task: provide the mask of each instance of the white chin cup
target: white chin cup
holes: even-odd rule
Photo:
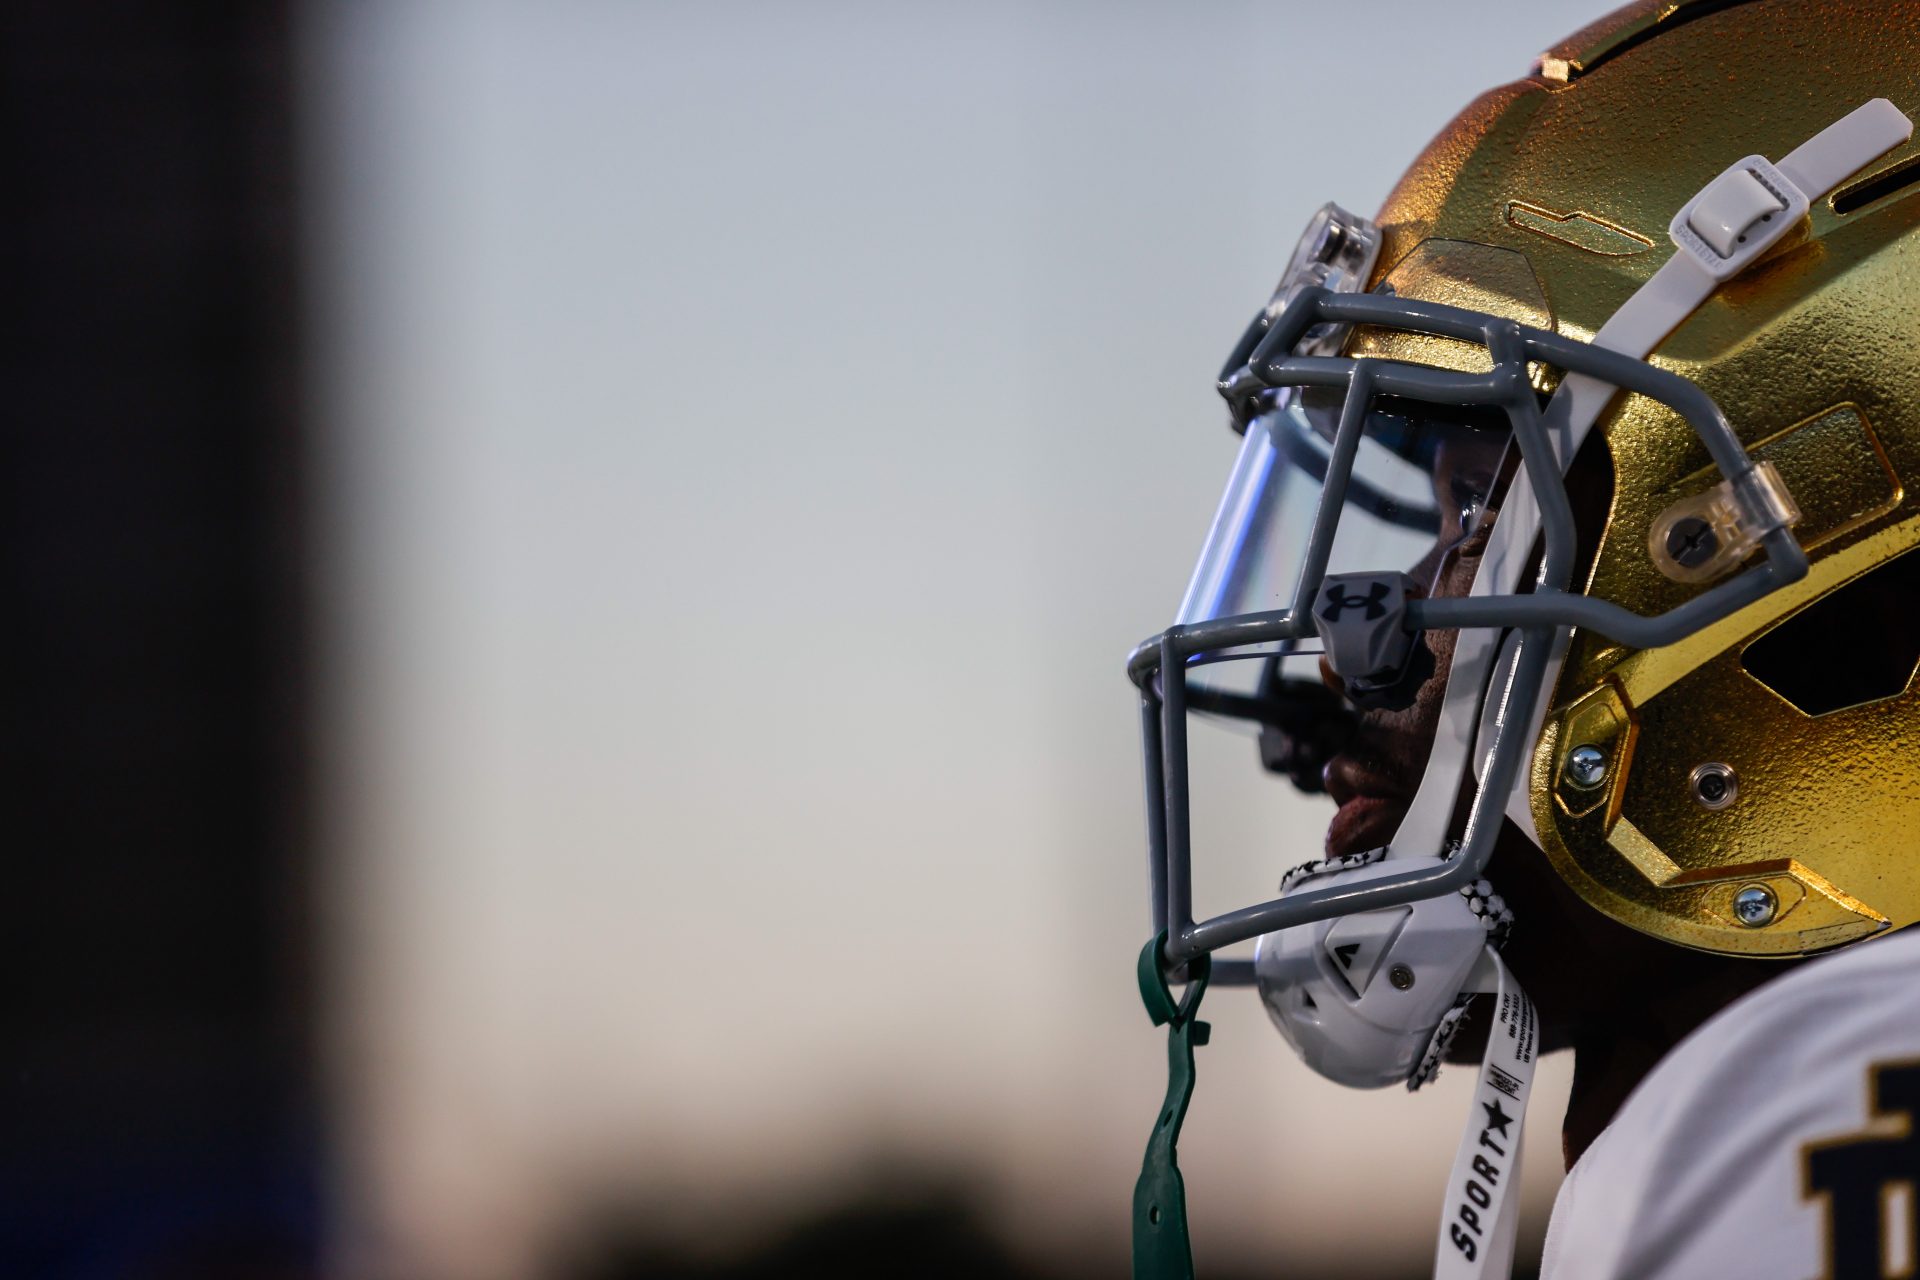
[[[1459,891],[1378,911],[1337,917],[1264,935],[1256,942],[1255,969],[1258,991],[1280,1033],[1312,1069],[1331,1080],[1353,1087],[1376,1088],[1410,1082],[1442,1020],[1464,994],[1485,988],[1489,973],[1476,971],[1489,944],[1488,923]],[[1442,862],[1436,857],[1395,857],[1356,867],[1298,877],[1285,892],[1353,884]]]

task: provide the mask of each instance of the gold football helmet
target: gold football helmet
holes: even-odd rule
[[[1678,944],[1727,954],[1793,956],[1868,937],[1920,918],[1920,569],[1920,503],[1904,486],[1920,469],[1920,164],[1903,112],[1920,107],[1920,5],[1652,2],[1624,8],[1543,54],[1532,75],[1479,97],[1433,140],[1371,220],[1325,210],[1229,363],[1221,384],[1248,443],[1175,627],[1136,650],[1129,669],[1146,697],[1156,919],[1172,963],[1330,911],[1383,904],[1384,896],[1254,907],[1196,924],[1186,914],[1184,716],[1189,709],[1289,729],[1267,761],[1310,791],[1329,751],[1300,720],[1319,714],[1337,743],[1338,715],[1290,673],[1324,653],[1349,685],[1372,691],[1383,673],[1346,670],[1305,606],[1342,570],[1365,564],[1361,522],[1413,537],[1384,568],[1405,570],[1435,538],[1434,499],[1413,497],[1372,455],[1426,473],[1439,439],[1431,424],[1398,412],[1422,397],[1406,387],[1369,406],[1340,492],[1328,486],[1347,373],[1306,386],[1301,363],[1336,359],[1491,378],[1502,359],[1481,334],[1410,313],[1424,304],[1629,357],[1708,396],[1740,450],[1733,460],[1672,395],[1528,349],[1518,354],[1569,483],[1607,486],[1604,521],[1581,530],[1563,609],[1546,609],[1532,575],[1540,542],[1508,536],[1513,583],[1474,583],[1475,599],[1536,595],[1531,607],[1463,613],[1416,581],[1400,621],[1410,633],[1477,628],[1505,676],[1472,693],[1475,722],[1437,740],[1429,769],[1486,783],[1495,736],[1525,737],[1511,790],[1477,796],[1465,843],[1503,811],[1527,830],[1584,900],[1623,923]],[[1468,497],[1475,511],[1522,505],[1529,520],[1555,505],[1521,446]],[[1275,532],[1281,476],[1310,491],[1328,535],[1306,551]],[[1553,622],[1539,691],[1512,688],[1513,643],[1524,622]],[[1441,856],[1450,820],[1435,820],[1390,842],[1395,853]],[[1403,878],[1402,901],[1472,881],[1458,865]],[[1660,633],[1609,624],[1576,602],[1677,623]],[[1453,426],[1504,405],[1451,390]],[[1804,571],[1767,548],[1784,536],[1806,558]],[[1283,351],[1283,312],[1303,304]],[[1247,668],[1239,689],[1219,672]]]
[[[1185,1252],[1171,1152],[1203,1029],[1191,1016],[1206,982],[1256,984],[1281,1032],[1324,1075],[1365,1087],[1427,1078],[1471,992],[1498,990],[1508,1038],[1531,1047],[1532,1012],[1496,953],[1511,917],[1484,874],[1498,828],[1511,819],[1582,899],[1614,920],[1673,944],[1733,956],[1799,956],[1870,938],[1920,917],[1920,500],[1904,487],[1920,473],[1920,157],[1908,115],[1920,110],[1920,1],[1642,0],[1546,52],[1526,78],[1482,95],[1432,141],[1371,220],[1327,205],[1224,367],[1220,385],[1243,443],[1175,625],[1134,650],[1128,669],[1142,696],[1155,939],[1141,955],[1140,984],[1155,1019],[1174,1028],[1173,1081],[1136,1198],[1136,1274],[1178,1274]],[[1186,733],[1190,713],[1256,726],[1264,764],[1305,791],[1339,788],[1333,825],[1274,899],[1196,920],[1191,895]],[[1396,781],[1353,763],[1358,707],[1396,715],[1426,697],[1431,747],[1420,777]],[[1523,1106],[1527,1061],[1485,1065],[1487,1085]],[[1214,954],[1257,938],[1253,957]]]
[[[1920,198],[1920,159],[1909,140],[1812,198],[1805,218],[1750,267],[1724,282],[1649,358],[1710,394],[1751,458],[1772,463],[1800,513],[1791,530],[1810,561],[1807,576],[1670,645],[1633,649],[1588,630],[1572,633],[1532,755],[1525,825],[1581,898],[1621,922],[1681,945],[1730,954],[1786,955],[1817,951],[1913,923],[1920,906],[1920,560],[1920,497],[1905,490],[1920,464]],[[1660,266],[1666,220],[1729,161],[1748,153],[1779,156],[1871,98],[1920,109],[1920,6],[1908,4],[1661,4],[1627,8],[1544,54],[1537,76],[1480,98],[1426,150],[1381,210],[1384,262],[1402,262],[1433,241],[1471,240],[1525,256],[1549,302],[1557,333],[1589,339]],[[1671,410],[1633,395],[1619,397],[1596,424],[1614,480],[1584,592],[1653,615],[1687,602],[1701,587],[1659,544],[1713,480],[1707,456]]]

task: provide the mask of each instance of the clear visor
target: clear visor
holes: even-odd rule
[[[1511,434],[1504,413],[1393,401],[1379,396],[1371,407],[1340,509],[1327,571],[1331,573],[1404,570],[1430,592],[1451,551],[1479,531],[1503,471]],[[1177,616],[1180,625],[1291,608],[1320,501],[1343,393],[1315,387],[1281,390],[1271,409],[1250,421],[1209,534]],[[1213,687],[1248,693],[1258,682],[1267,659],[1279,656],[1290,675],[1310,676],[1320,643],[1311,637],[1197,656],[1191,680]],[[1457,572],[1448,576],[1449,590],[1462,590]]]

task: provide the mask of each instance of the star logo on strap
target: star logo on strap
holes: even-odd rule
[[[1509,1137],[1508,1127],[1514,1117],[1505,1113],[1497,1099],[1492,1102],[1480,1104],[1487,1113],[1487,1131],[1498,1130],[1503,1137]]]

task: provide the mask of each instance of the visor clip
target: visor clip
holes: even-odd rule
[[[1424,594],[1415,581],[1403,573],[1356,573],[1324,576],[1312,610],[1313,623],[1325,650],[1327,664],[1343,683],[1347,699],[1358,707],[1373,709],[1402,709],[1411,704],[1416,691],[1434,673],[1434,659],[1420,632],[1411,625],[1408,602]]]
[[[1217,386],[1219,393],[1228,406],[1232,426],[1237,433],[1244,434],[1251,422],[1271,406],[1275,391],[1250,368],[1243,365],[1224,373]]]

